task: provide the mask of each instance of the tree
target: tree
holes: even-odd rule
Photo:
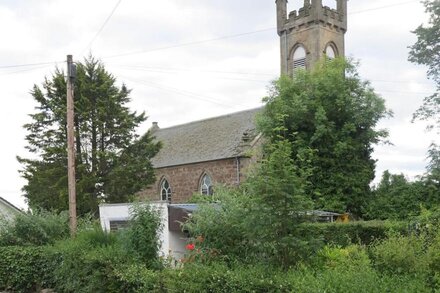
[[[260,248],[265,256],[274,256],[275,262],[287,268],[297,262],[303,247],[293,235],[294,228],[307,219],[307,211],[310,211],[313,205],[311,199],[306,194],[307,180],[312,171],[309,166],[312,153],[310,149],[302,149],[293,156],[292,143],[285,138],[273,143],[268,143],[265,147],[266,157],[262,160],[255,173],[251,175],[247,182],[248,191],[253,200],[249,223],[249,229],[255,246]]]
[[[371,156],[374,144],[379,142],[387,137],[387,131],[374,129],[379,120],[392,114],[387,111],[382,98],[375,94],[368,82],[361,81],[354,65],[342,59],[324,61],[311,71],[298,71],[293,78],[282,77],[274,83],[269,96],[264,100],[267,104],[263,113],[259,118],[259,127],[266,138],[273,143],[285,138],[291,142],[293,159],[306,150],[313,150],[313,157],[311,161],[312,174],[309,179],[310,184],[305,192],[314,199],[316,208],[332,210],[344,212],[349,211],[360,216],[370,190],[369,185],[374,178],[375,161]]]
[[[435,127],[440,128],[440,46],[440,2],[437,0],[430,0],[428,1],[423,1],[426,8],[426,12],[430,14],[429,22],[427,26],[420,25],[414,32],[418,38],[416,43],[410,47],[409,60],[412,62],[428,66],[428,77],[432,79],[437,85],[437,92],[432,95],[425,98],[423,104],[414,114],[414,119],[416,119],[433,122],[427,127],[431,129]]]
[[[127,106],[130,101],[130,92],[124,84],[119,89],[116,85],[116,80],[104,67],[102,63],[91,57],[78,64],[75,88],[75,115],[74,119],[76,152],[77,204],[79,213],[96,212],[99,202],[125,202],[138,191],[155,181],[151,159],[158,151],[161,145],[153,142],[149,132],[139,139],[135,129],[146,120],[145,113],[131,112]],[[22,176],[28,181],[23,190],[30,206],[58,211],[68,209],[66,133],[66,84],[63,72],[57,69],[51,79],[45,79],[42,89],[35,85],[31,93],[37,104],[36,113],[30,115],[32,122],[23,126],[28,132],[26,139],[28,143],[27,149],[32,153],[34,158],[17,158],[23,165]]]
[[[423,203],[424,185],[421,181],[413,182],[408,181],[406,177],[402,174],[391,174],[389,171],[385,171],[379,184],[374,189],[365,214],[368,219],[377,219],[384,220],[388,219],[399,220],[406,220],[419,214],[421,206]]]

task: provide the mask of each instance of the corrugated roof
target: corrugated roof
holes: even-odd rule
[[[257,136],[255,124],[255,116],[263,108],[257,108],[199,121],[189,123],[168,128],[160,129],[155,130],[153,134],[157,140],[162,142],[162,149],[152,160],[154,167],[156,168],[223,159],[241,156],[251,145]]]

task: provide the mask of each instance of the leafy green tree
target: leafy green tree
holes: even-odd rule
[[[406,220],[419,214],[421,205],[423,202],[422,197],[424,187],[421,181],[411,182],[402,174],[392,174],[388,171],[385,171],[379,184],[374,188],[367,208],[366,209],[365,217],[369,219],[379,219],[384,220],[388,219],[401,220]]]
[[[292,143],[292,158],[295,158],[306,150],[313,150],[313,157],[311,161],[311,167],[313,171],[309,179],[310,183],[305,192],[312,197],[316,204],[316,208],[332,210],[344,212],[348,211],[361,216],[366,198],[370,191],[369,185],[374,177],[375,161],[371,156],[374,144],[379,142],[387,137],[387,131],[374,129],[379,120],[391,114],[385,108],[384,100],[374,92],[369,83],[361,80],[356,70],[356,66],[342,59],[324,61],[310,72],[302,71],[297,72],[293,78],[282,77],[274,83],[269,96],[264,100],[267,104],[263,113],[259,118],[259,127],[266,138],[273,143],[286,138]]]
[[[293,157],[292,144],[286,139],[267,144],[265,152],[267,155],[262,161],[254,174],[250,176],[247,182],[248,191],[253,200],[248,228],[254,241],[254,245],[262,251],[263,255],[274,256],[275,263],[287,268],[297,262],[302,245],[293,235],[293,229],[308,218],[306,212],[312,208],[313,204],[305,192],[308,178],[311,174],[309,166],[312,151],[308,149],[303,149]]]
[[[431,121],[429,128],[440,128],[440,46],[440,2],[437,0],[428,0],[423,2],[427,12],[430,16],[429,22],[427,26],[420,25],[414,32],[418,38],[416,43],[410,47],[411,51],[408,59],[412,62],[428,66],[428,77],[437,83],[437,91],[432,95],[425,98],[423,104],[414,114],[414,119],[417,119],[427,121]]]
[[[74,119],[76,152],[77,200],[79,214],[96,212],[99,202],[125,202],[138,191],[154,181],[154,173],[150,159],[158,152],[160,145],[153,142],[149,132],[139,139],[136,129],[146,118],[144,113],[131,112],[127,106],[130,101],[130,92],[124,84],[119,88],[116,84],[116,79],[104,67],[102,63],[91,57],[78,64],[75,86],[75,115]],[[36,84],[31,92],[37,104],[35,113],[30,115],[32,122],[24,126],[28,133],[26,137],[28,144],[27,148],[32,154],[32,158],[17,158],[23,165],[22,176],[28,181],[23,190],[30,206],[51,210],[60,211],[68,208],[66,135],[66,83],[63,72],[57,69],[51,79],[46,78],[41,89]]]

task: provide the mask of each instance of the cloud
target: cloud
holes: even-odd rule
[[[65,60],[67,54],[73,54],[75,60],[80,60],[91,51],[97,57],[103,60],[110,72],[133,89],[131,107],[138,112],[146,111],[150,118],[138,132],[147,131],[152,121],[157,121],[163,127],[259,106],[269,83],[279,72],[279,40],[275,30],[246,35],[239,37],[112,58],[105,57],[123,53],[154,49],[260,30],[276,26],[275,1],[249,0],[212,0],[208,1],[190,0],[172,0],[150,1],[138,0],[122,1],[115,14],[90,48],[88,46],[117,1],[101,0],[78,0],[73,2],[65,0],[3,0],[0,4],[0,31],[3,40],[0,46],[0,65],[17,64]],[[349,14],[349,26],[346,38],[346,54],[361,60],[360,72],[363,78],[371,80],[374,87],[386,100],[395,113],[395,118],[382,122],[380,126],[389,128],[394,146],[377,147],[378,171],[387,169],[412,175],[423,173],[426,149],[433,138],[424,132],[422,123],[410,124],[411,114],[421,103],[425,93],[434,89],[425,79],[425,68],[412,65],[407,60],[408,48],[416,39],[410,31],[426,20],[423,7],[419,2],[382,9]],[[5,178],[0,195],[23,207],[20,189],[23,184],[16,171],[20,168],[14,158],[18,154],[24,155],[25,133],[21,126],[30,120],[27,115],[33,111],[34,103],[28,92],[35,83],[39,84],[55,69],[54,65],[37,70],[9,73],[29,68],[0,69],[0,86],[8,107],[0,108],[1,132],[8,136],[8,142],[0,156],[0,177]],[[350,13],[393,4],[399,1],[348,1]],[[303,1],[290,1],[289,8],[294,9]]]

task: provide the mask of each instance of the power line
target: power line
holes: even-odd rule
[[[140,50],[112,55],[104,57],[102,59],[109,59],[113,58],[129,56],[158,51],[171,49],[175,48],[191,46],[196,45],[228,39],[236,38],[249,35],[256,34],[276,29],[276,27],[272,27],[259,30],[248,32],[241,33],[230,35],[209,39],[190,42],[172,45],[149,49]],[[392,7],[399,6],[420,1],[418,0],[410,1],[399,3],[378,7],[356,11],[347,14],[349,15],[362,13],[377,10],[386,9]],[[0,66],[0,69],[6,68],[23,67],[58,63],[64,61],[56,61],[52,62],[46,62],[25,64],[13,65]],[[119,0],[113,9],[111,13],[99,30],[86,49],[94,42],[97,37],[102,31],[118,7],[122,0]]]
[[[81,56],[83,55],[84,51],[85,51],[92,46],[94,42],[97,38],[102,32],[107,24],[110,20],[115,12],[119,6],[121,4],[122,0],[119,0],[114,7],[108,17],[107,17],[102,25],[98,31],[92,39],[86,48],[84,48],[80,55]]]
[[[190,42],[167,46],[149,49],[135,51],[124,53],[103,57],[103,59],[109,59],[118,57],[122,57],[147,53],[158,51],[171,49],[175,48],[191,46],[206,43],[222,40],[235,38],[243,36],[255,34],[272,30],[276,29],[275,27],[271,27],[271,28],[262,29],[260,30],[242,33],[231,35],[224,36],[216,38],[208,39],[197,41]]]
[[[112,66],[118,67],[129,70],[133,70],[151,72],[168,74],[181,71],[184,72],[207,73],[222,74],[250,75],[254,75],[265,76],[273,78],[278,76],[279,74],[274,73],[250,72],[237,72],[231,71],[209,70],[185,68],[161,67],[141,65],[126,65],[116,64]],[[375,82],[391,83],[404,84],[412,83],[424,85],[432,85],[428,82],[423,82],[408,80],[385,80],[367,79],[368,81]],[[263,82],[269,82],[266,80],[260,80],[239,78],[223,78],[221,79],[236,80],[248,81]]]
[[[64,61],[53,61],[51,62],[30,63],[26,64],[8,65],[4,65],[0,66],[0,69],[7,69],[11,68],[28,67],[33,66],[46,65],[50,65],[59,63]]]
[[[122,70],[139,71],[151,73],[170,74],[179,74],[179,71],[170,71],[158,70],[143,68],[128,68],[121,66],[120,65],[121,69]],[[263,80],[249,79],[241,78],[221,77],[217,77],[217,79],[228,80],[240,81],[253,82],[262,83],[266,83],[269,81],[267,80]],[[198,71],[201,72],[205,72],[203,71]]]
[[[43,65],[45,66],[40,66],[38,67],[19,70],[10,72],[6,72],[0,73],[0,76],[2,76],[14,74],[25,72],[28,72],[41,69],[49,67],[48,65]]]
[[[168,87],[154,82],[135,79],[133,78],[128,78],[125,76],[118,75],[122,78],[136,83],[145,85],[151,87],[157,88],[166,91],[174,93],[188,97],[193,99],[200,100],[211,103],[219,105],[224,107],[233,108],[236,106],[245,106],[237,103],[236,102],[234,106],[219,102],[215,99],[210,97],[203,96],[189,91],[178,89],[179,88]]]
[[[392,4],[384,6],[374,8],[366,9],[358,11],[353,11],[355,12],[348,13],[348,15],[357,14],[366,12],[378,10],[385,9],[393,7],[400,6],[416,2],[420,2],[420,0],[413,0],[411,1],[410,1],[399,3]]]
[[[143,70],[141,69],[152,70],[177,71],[197,72],[210,73],[228,74],[247,75],[254,75],[269,76],[271,77],[276,76],[279,74],[271,73],[247,72],[222,71],[218,70],[208,70],[189,68],[180,68],[164,67],[160,67],[141,65],[128,65],[116,64],[112,66],[136,69]]]

